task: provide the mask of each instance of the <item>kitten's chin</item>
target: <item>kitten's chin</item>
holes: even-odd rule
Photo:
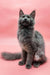
[[[21,24],[24,26],[28,26],[30,24],[25,23]]]
[[[29,22],[22,22],[22,25],[25,26],[29,26]]]

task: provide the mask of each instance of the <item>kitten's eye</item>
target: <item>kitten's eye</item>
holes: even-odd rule
[[[21,16],[24,18],[26,16]]]
[[[29,18],[30,18],[30,16],[26,16]]]

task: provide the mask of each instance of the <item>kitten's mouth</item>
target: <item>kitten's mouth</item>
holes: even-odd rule
[[[26,26],[30,23],[28,21],[24,21],[21,23],[25,26]]]

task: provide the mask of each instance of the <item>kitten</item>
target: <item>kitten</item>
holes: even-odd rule
[[[6,52],[2,53],[2,57],[5,59],[9,60],[13,60],[22,58],[22,59],[19,63],[19,65],[23,65],[26,64],[26,68],[29,69],[33,66],[32,65],[33,63],[34,67],[38,67],[42,64],[46,62],[45,50],[45,46],[44,42],[43,37],[39,32],[34,30],[35,18],[35,14],[36,16],[35,10],[33,11],[32,12],[30,15],[23,14],[25,13],[21,10],[19,12],[19,20],[18,24],[19,22],[18,27],[18,33],[17,34],[20,45],[22,49],[22,55],[20,54],[4,53]]]

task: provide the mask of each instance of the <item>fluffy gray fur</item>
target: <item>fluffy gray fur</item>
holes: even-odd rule
[[[22,61],[19,62],[19,65],[24,65],[26,62],[26,68],[29,68],[27,69],[31,68],[32,64],[32,62],[34,66],[37,67],[42,63],[46,61],[45,52],[45,48],[44,41],[42,36],[39,32],[34,30],[35,16],[36,12],[35,14],[35,10],[33,11],[32,12],[30,15],[25,15],[22,10],[20,10],[19,14],[20,18],[19,16],[19,22],[18,35],[18,39],[22,49]]]

